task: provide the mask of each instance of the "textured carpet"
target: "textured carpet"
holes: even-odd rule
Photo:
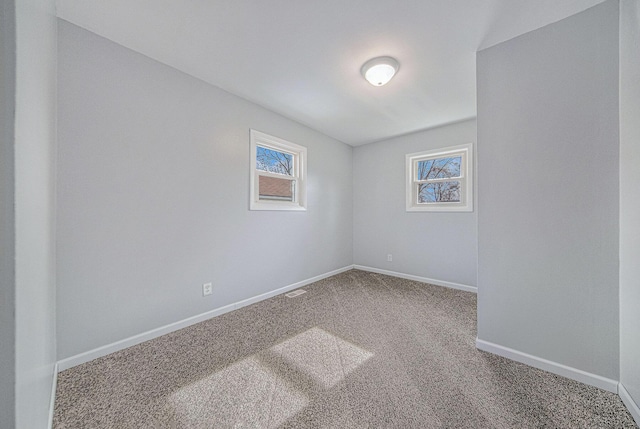
[[[307,293],[294,298],[278,296],[59,373],[53,427],[58,428],[469,428],[636,428],[634,422],[616,395],[476,350],[476,298],[475,294],[354,270],[306,286]]]

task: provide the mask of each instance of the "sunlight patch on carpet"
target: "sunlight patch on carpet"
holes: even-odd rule
[[[176,391],[168,399],[174,410],[174,419],[179,422],[181,427],[194,427],[205,421],[213,427],[248,427],[277,428],[308,405],[308,400],[304,394],[293,389],[267,368],[255,357],[251,356]]]
[[[326,389],[330,388],[345,378],[345,376],[367,361],[373,354],[363,349],[333,335],[318,327],[314,327],[291,338],[271,348],[271,350],[280,356],[288,363],[292,365],[297,369],[310,377]]]

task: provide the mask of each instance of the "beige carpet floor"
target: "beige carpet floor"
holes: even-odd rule
[[[632,419],[616,395],[475,349],[476,325],[476,298],[475,294],[354,270],[305,286],[306,293],[294,298],[278,296],[59,373],[53,427],[58,428],[489,428],[636,428]]]

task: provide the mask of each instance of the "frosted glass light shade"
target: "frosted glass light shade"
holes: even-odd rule
[[[367,61],[362,67],[361,72],[365,79],[373,85],[376,86],[381,86],[389,82],[398,70],[399,66],[398,62],[394,59],[390,57],[379,57]]]

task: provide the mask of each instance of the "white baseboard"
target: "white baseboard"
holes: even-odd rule
[[[225,306],[169,324],[128,338],[75,355],[58,361],[58,370],[62,371],[70,368],[127,348],[166,334],[231,311],[235,309],[235,304],[230,304]]]
[[[349,265],[333,271],[325,273],[278,289],[273,291],[240,301],[234,304],[236,309],[252,304],[289,291],[315,282],[353,269],[353,265]]]
[[[372,272],[415,281],[461,290],[470,292],[477,293],[477,287],[461,284],[439,280],[402,273],[381,269],[359,265],[354,265],[353,268],[355,269]]]
[[[54,366],[52,385],[51,392],[49,408],[48,425],[48,429],[53,429],[53,422],[55,403],[55,398],[57,386],[58,372],[58,365],[57,362]]]
[[[323,279],[352,269],[354,267],[350,265],[345,267],[322,274],[275,290],[231,304],[160,327],[104,346],[63,359],[57,362],[58,371],[62,371],[90,361],[144,342],[212,318],[243,307],[289,291]]]
[[[620,382],[618,386],[618,393],[621,399],[634,419],[637,425],[640,426],[640,407],[634,400],[621,382]]]
[[[476,342],[477,349],[501,356],[534,367],[571,379],[614,393],[618,393],[618,382],[614,380],[561,364],[506,347],[482,340],[477,337]]]

